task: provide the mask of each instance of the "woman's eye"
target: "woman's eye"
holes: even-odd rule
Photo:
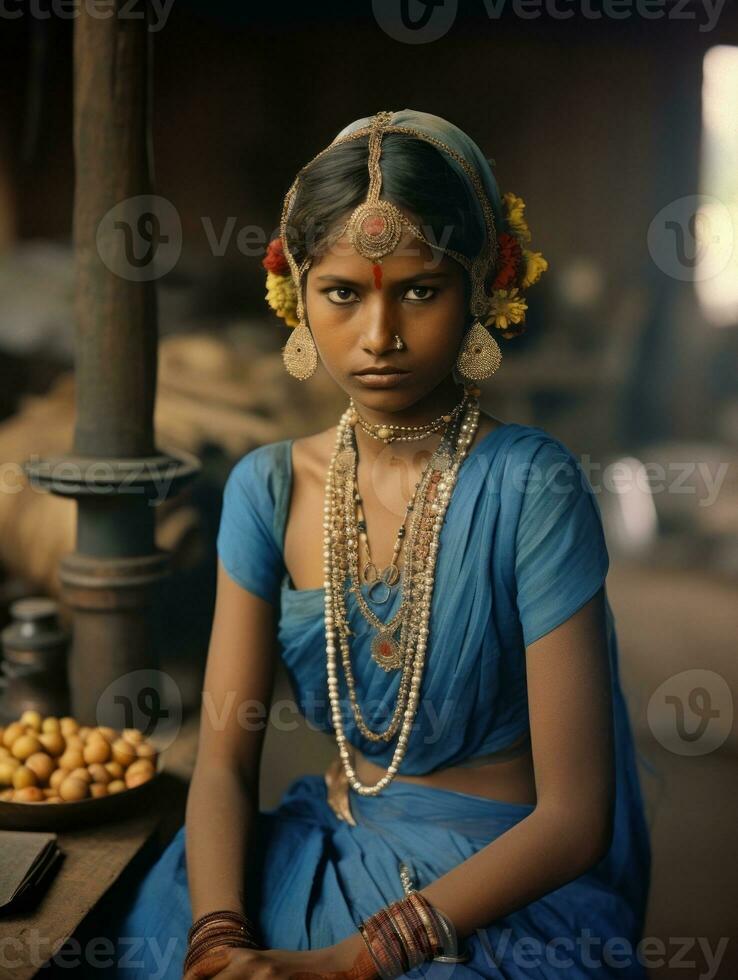
[[[410,298],[420,301],[429,299],[436,292],[432,287],[424,286],[416,286],[410,288],[409,293],[416,293],[425,291],[426,295],[416,296]],[[426,294],[430,293],[430,295]]]
[[[351,294],[353,294],[353,290],[348,287],[334,287],[326,291],[326,292],[331,302],[337,303],[339,305],[345,305]],[[332,298],[331,294],[341,294],[336,298]],[[349,296],[344,295],[349,293]]]

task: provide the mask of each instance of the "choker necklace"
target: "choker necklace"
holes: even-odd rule
[[[369,435],[388,444],[394,441],[418,441],[437,431],[450,423],[461,411],[464,401],[464,396],[450,412],[442,414],[431,422],[418,425],[394,425],[387,423],[373,423],[363,418],[357,409],[352,397],[350,397],[350,408],[354,414],[356,422]]]
[[[378,619],[367,605],[358,582],[358,543],[355,526],[355,476],[358,456],[351,440],[355,411],[349,405],[339,421],[335,448],[327,474],[324,507],[324,607],[328,692],[335,735],[343,768],[351,787],[361,795],[376,795],[393,779],[404,756],[418,704],[429,633],[429,623],[440,532],[460,466],[477,431],[480,411],[477,397],[466,391],[454,424],[450,424],[426,466],[415,490],[402,579],[402,600],[398,611],[387,624]],[[372,643],[372,657],[384,669],[402,668],[396,704],[391,721],[383,731],[374,731],[366,724],[357,701],[348,637],[354,635],[349,625],[345,588],[347,575],[360,612],[378,631]],[[352,711],[359,731],[370,741],[390,741],[397,733],[397,743],[391,763],[377,784],[362,785],[354,771],[341,713],[336,653],[339,648]]]

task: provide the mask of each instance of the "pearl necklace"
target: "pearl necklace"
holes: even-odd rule
[[[336,443],[327,474],[324,503],[324,615],[325,623],[328,691],[334,730],[342,765],[351,787],[361,795],[377,795],[396,775],[405,752],[417,708],[429,633],[428,629],[440,532],[460,466],[476,433],[479,417],[479,404],[477,397],[469,392],[469,407],[460,426],[454,454],[448,465],[440,471],[427,467],[421,479],[423,499],[435,473],[441,474],[435,480],[437,497],[429,506],[432,523],[426,555],[416,564],[416,534],[421,530],[422,514],[415,513],[411,534],[411,544],[404,568],[410,572],[408,611],[403,624],[404,665],[396,707],[390,726],[383,733],[371,732],[361,718],[351,671],[348,638],[350,634],[343,590],[347,569],[339,538],[342,523],[336,476],[345,466],[345,436],[353,414],[352,405],[344,412],[338,426]],[[361,784],[352,765],[339,702],[339,684],[336,664],[337,636],[353,711],[361,733],[373,740],[389,740],[400,729],[392,760],[384,775],[373,785]]]

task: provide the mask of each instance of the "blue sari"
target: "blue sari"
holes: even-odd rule
[[[541,428],[509,422],[483,437],[462,462],[441,532],[420,705],[399,774],[416,775],[460,763],[507,746],[529,731],[524,648],[568,619],[604,585],[609,563],[599,510],[592,488],[571,451]],[[377,797],[349,793],[356,827],[339,820],[328,804],[323,776],[310,774],[293,780],[275,809],[260,812],[257,819],[259,923],[268,947],[297,950],[326,947],[356,932],[359,922],[404,894],[397,863],[405,861],[422,889],[528,816],[535,807],[394,780]],[[464,939],[472,958],[462,964],[425,963],[410,974],[439,978],[646,977],[635,948],[641,938],[650,876],[651,855],[629,718],[619,679],[617,641],[612,611],[605,593],[614,718],[616,789],[614,832],[609,853],[588,872]],[[312,726],[332,733],[326,685],[322,589],[294,589],[281,556],[292,482],[290,439],[252,449],[234,467],[226,483],[218,542],[219,559],[236,582],[279,608],[278,634],[280,650],[299,708]],[[179,978],[191,919],[182,827],[129,899],[125,914],[116,926],[117,937],[146,937],[135,957],[141,968],[118,968],[120,977]],[[369,654],[370,634],[350,592],[347,598],[357,692],[365,718],[372,728],[384,727],[392,711],[401,673],[379,669]],[[369,759],[385,768],[395,745],[366,740],[356,728],[339,671],[346,737]],[[398,589],[377,615],[389,620],[400,597]]]

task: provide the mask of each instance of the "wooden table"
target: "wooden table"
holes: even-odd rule
[[[164,816],[161,806],[151,806],[146,812],[98,827],[58,832],[58,843],[65,856],[57,872],[36,908],[24,913],[0,916],[0,980],[25,980],[34,976],[73,934],[77,928],[148,842],[156,843],[154,839]],[[63,951],[61,962],[66,976],[77,975],[72,952]],[[46,967],[40,975],[48,978],[54,972]],[[158,799],[165,800],[167,795],[159,790]]]

